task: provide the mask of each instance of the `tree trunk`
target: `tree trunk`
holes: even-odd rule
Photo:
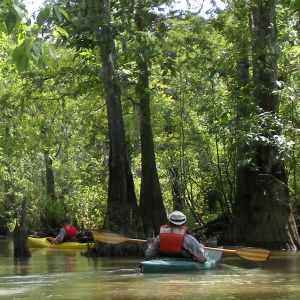
[[[8,225],[11,221],[12,215],[11,217],[10,212],[15,210],[16,208],[16,196],[14,190],[13,184],[8,180],[3,180],[3,188],[4,194],[3,201],[0,205],[0,209],[1,213],[0,218],[0,236],[4,235],[4,236],[8,234],[9,230]],[[10,171],[9,167],[7,171]]]
[[[236,24],[237,28],[234,29],[233,40],[235,44],[235,50],[237,53],[237,68],[236,72],[237,76],[236,80],[238,84],[235,92],[245,100],[245,88],[250,84],[249,72],[250,62],[249,64],[250,46],[249,30],[247,28],[249,21],[249,11],[247,5],[247,0],[234,0],[233,3],[233,10]]]
[[[173,210],[176,210],[183,211],[184,207],[184,200],[182,196],[183,195],[182,190],[182,185],[181,185],[178,167],[174,165],[169,167],[169,179],[171,187],[172,192],[173,206]]]
[[[8,224],[12,221],[11,218],[10,212],[15,210],[16,206],[16,198],[15,189],[11,178],[14,178],[11,163],[11,156],[12,158],[11,151],[12,151],[9,145],[11,145],[11,141],[10,128],[6,125],[5,130],[3,148],[4,159],[3,160],[3,166],[9,174],[5,179],[2,179],[2,184],[1,189],[3,189],[3,201],[1,201],[0,206],[1,215],[0,218],[0,235],[7,235],[9,232]]]
[[[55,181],[54,172],[52,164],[52,159],[50,156],[48,150],[44,151],[45,171],[45,182],[46,192],[45,205],[41,215],[41,223],[45,232],[51,235],[56,234],[57,229],[60,227],[61,218],[63,217],[64,212],[62,211],[63,205],[57,198],[55,190]]]
[[[152,236],[158,234],[160,227],[160,225],[166,221],[166,215],[162,197],[160,185],[156,166],[154,146],[151,120],[150,103],[149,80],[149,62],[150,58],[146,55],[144,50],[146,46],[138,35],[138,52],[136,61],[138,70],[138,81],[136,87],[136,93],[140,106],[140,129],[141,151],[142,172],[140,196],[140,204],[145,236]],[[145,31],[147,27],[147,17],[142,2],[138,2],[135,19],[136,25],[139,32]]]
[[[25,198],[24,198],[22,202],[20,212],[18,216],[17,217],[17,223],[14,232],[14,257],[17,258],[23,259],[27,258],[31,256],[31,254],[28,247],[26,242],[27,236],[27,223],[26,219],[27,209],[27,202]]]
[[[48,199],[56,200],[55,187],[54,174],[52,164],[52,160],[50,156],[48,151],[45,151],[44,154],[45,163],[45,167],[46,173],[45,171],[46,179],[46,192]]]
[[[111,23],[111,13],[110,0],[103,0],[99,2],[97,1],[93,2],[100,13],[101,29],[96,31],[98,43],[99,43],[102,68],[103,83],[107,110],[110,149],[109,154],[109,180],[107,210],[104,227],[110,230],[127,234],[133,233],[139,231],[139,224],[138,211],[132,175],[129,164],[127,146],[126,148],[121,102],[121,95],[119,83],[115,71],[115,67],[116,53],[114,43],[113,33]]]
[[[272,248],[277,248],[296,249],[300,246],[300,242],[289,200],[288,183],[284,164],[276,155],[276,146],[261,142],[253,142],[248,149],[255,153],[253,159],[255,168],[249,165],[240,167],[238,172],[235,214],[236,220],[235,227],[236,241],[243,242],[254,245],[263,245]],[[251,4],[252,46],[252,51],[254,91],[255,100],[260,112],[270,114],[271,118],[275,117],[279,105],[279,101],[276,84],[277,80],[277,61],[276,38],[275,0],[252,0]],[[279,131],[274,132],[266,124],[264,130],[266,138],[272,138],[272,135],[281,133]]]

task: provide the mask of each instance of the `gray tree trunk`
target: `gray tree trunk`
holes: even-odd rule
[[[289,201],[289,197],[287,177],[284,164],[276,155],[276,146],[260,142],[253,143],[247,150],[254,153],[253,160],[255,164],[255,168],[249,165],[240,167],[238,174],[235,214],[235,236],[237,241],[253,245],[263,245],[272,248],[277,248],[296,249],[300,246],[300,242],[291,207]],[[262,113],[267,113],[275,117],[279,104],[279,98],[277,92],[277,52],[276,35],[275,0],[251,0],[252,57],[253,65],[254,96],[256,103]],[[271,128],[265,127],[266,138],[271,138],[275,134],[280,134],[280,131],[272,132]]]
[[[52,164],[52,159],[49,155],[49,152],[47,151],[44,152],[45,168],[46,186],[46,193],[49,199],[55,200],[56,199],[55,186],[54,174]]]
[[[169,175],[169,181],[171,186],[173,205],[173,210],[176,210],[183,211],[185,204],[185,202],[182,196],[183,195],[182,188],[182,184],[181,184],[179,171],[177,166],[173,165],[174,166],[170,166],[168,171]]]
[[[111,24],[111,5],[110,0],[103,0],[99,2],[95,1],[95,7],[100,13],[100,20],[101,24],[100,28],[96,31],[99,44],[102,67],[102,75],[107,111],[110,150],[109,153],[109,180],[107,210],[104,227],[110,230],[127,234],[132,233],[137,231],[139,222],[138,211],[132,175],[129,164],[128,155],[125,139],[121,101],[121,92],[115,68],[116,53],[114,43],[113,31]]]
[[[14,232],[14,257],[20,259],[25,259],[30,257],[31,255],[26,241],[27,237],[27,201],[25,197],[21,203],[21,207],[18,215],[17,216],[17,223]]]
[[[166,222],[166,217],[165,208],[163,202],[159,180],[156,166],[154,146],[151,120],[150,103],[149,80],[149,58],[145,54],[143,41],[138,36],[139,47],[136,61],[139,72],[138,75],[138,80],[136,88],[136,95],[139,100],[140,114],[140,130],[141,152],[142,172],[140,196],[140,204],[145,236],[150,236],[158,234],[161,224]],[[138,2],[135,19],[138,32],[147,30],[147,13],[143,7],[143,2]]]

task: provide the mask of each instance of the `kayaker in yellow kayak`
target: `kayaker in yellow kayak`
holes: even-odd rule
[[[169,223],[160,227],[160,231],[159,235],[153,241],[149,243],[145,253],[146,258],[149,259],[159,256],[178,257],[190,257],[197,261],[201,262],[205,262],[206,260],[204,245],[198,242],[190,233],[188,229],[185,225],[187,220],[186,216],[180,211],[173,211],[168,217]]]
[[[77,232],[78,232],[76,227],[70,224],[70,220],[66,219],[62,221],[62,226],[59,231],[58,235],[54,238],[50,237],[46,239],[53,244],[57,244],[62,243],[68,241],[76,241]]]

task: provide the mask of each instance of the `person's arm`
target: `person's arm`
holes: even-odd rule
[[[159,236],[155,238],[152,241],[148,242],[147,248],[145,252],[145,258],[147,259],[151,259],[155,257],[159,256],[159,249],[160,243]]]
[[[65,237],[65,232],[64,228],[61,228],[58,234],[55,238],[52,243],[58,244],[63,242]]]
[[[197,241],[198,240],[191,235],[190,234],[186,234],[183,241],[183,248],[191,254],[194,259],[200,262],[204,262],[206,261],[205,250],[203,245]]]

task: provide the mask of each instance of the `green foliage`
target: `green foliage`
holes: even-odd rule
[[[19,71],[23,71],[27,69],[29,64],[29,58],[32,47],[32,40],[30,39],[25,39],[20,45],[15,48],[12,55],[13,59],[17,66]]]
[[[249,69],[249,82],[242,87],[238,71],[240,61],[244,54],[249,56],[250,38],[248,27],[247,7],[243,1],[228,1],[228,8],[213,19],[205,20],[197,16],[184,16],[178,17],[149,15],[148,25],[142,30],[137,30],[134,20],[133,10],[122,2],[113,1],[112,26],[114,30],[118,58],[117,75],[121,83],[124,120],[136,191],[140,190],[140,155],[138,115],[139,111],[135,94],[138,73],[136,61],[145,59],[150,61],[150,88],[152,124],[156,150],[156,160],[165,203],[168,211],[172,211],[173,199],[169,169],[173,167],[179,169],[178,184],[185,208],[191,222],[207,222],[223,214],[231,214],[235,198],[237,167],[242,164],[256,167],[251,151],[243,159],[239,157],[240,146],[258,144],[269,145],[276,149],[275,157],[288,163],[289,184],[295,204],[299,201],[300,177],[299,161],[300,157],[299,141],[300,107],[296,97],[299,86],[299,66],[300,60],[298,19],[295,12],[299,5],[299,0],[280,2],[277,8],[278,22],[278,62],[280,110],[277,116],[257,111],[252,96],[251,65]],[[40,10],[34,25],[24,24],[26,20],[25,11],[19,2],[5,0],[0,3],[0,195],[0,228],[14,223],[17,217],[15,212],[24,197],[29,200],[30,229],[44,228],[49,219],[58,220],[65,214],[70,215],[79,226],[90,228],[100,226],[105,217],[108,177],[108,133],[105,104],[102,89],[101,67],[97,58],[95,28],[98,23],[89,12],[89,1],[79,1],[84,7],[74,5],[68,8],[63,0],[48,4]],[[46,197],[45,167],[44,156],[46,150],[53,161],[56,197],[55,201]],[[144,3],[146,11],[156,3],[150,2]]]
[[[37,17],[36,21],[39,26],[41,26],[47,21],[51,14],[51,7],[50,5],[46,5],[45,7],[40,10],[37,16]]]
[[[2,0],[0,4],[0,24],[2,21],[5,26],[6,27],[2,27],[2,31],[6,30],[5,31],[10,34],[11,33],[21,24],[21,22],[25,20],[27,14],[24,5],[20,4],[19,1],[15,0]],[[0,28],[0,33],[1,31],[1,26]]]
[[[66,213],[65,208],[63,202],[56,200],[50,199],[46,197],[42,198],[41,198],[37,205],[39,208],[39,212],[35,212],[34,216],[39,216],[40,221],[42,225],[41,228],[44,232],[50,233],[53,235],[55,235],[59,228],[60,228],[61,224],[66,216]],[[39,226],[40,226],[38,222],[37,222],[30,224],[30,227]]]

